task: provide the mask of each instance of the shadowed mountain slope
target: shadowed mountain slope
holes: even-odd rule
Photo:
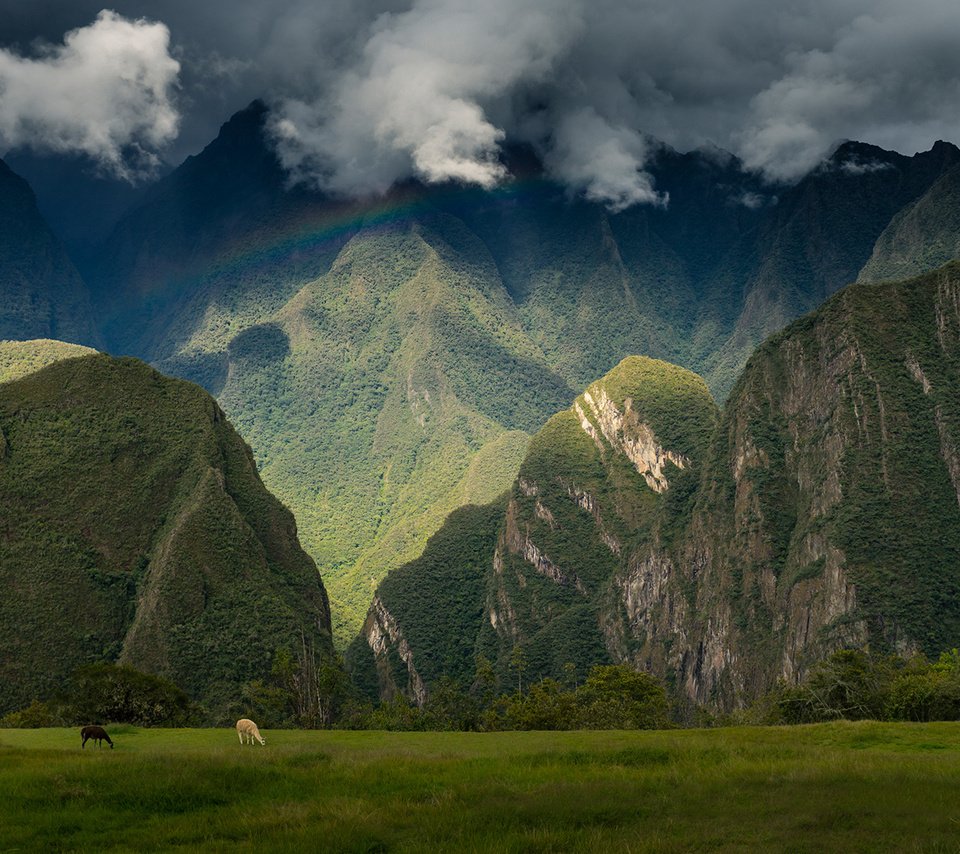
[[[46,224],[37,207],[34,195],[27,183],[0,160],[0,339],[16,339],[51,338],[97,346],[101,338],[94,320],[86,287],[62,246]]]
[[[474,650],[494,658],[505,681],[509,652],[519,644],[530,662],[527,678],[560,677],[567,661],[581,668],[609,659],[651,669],[691,700],[726,709],[747,703],[781,679],[799,681],[811,665],[839,646],[870,644],[874,649],[933,655],[954,645],[960,629],[960,339],[960,263],[917,278],[894,283],[852,285],[759,347],[735,386],[710,441],[702,439],[712,420],[705,400],[701,417],[691,401],[675,407],[700,439],[686,450],[647,409],[609,388],[616,372],[601,381],[602,397],[591,387],[573,409],[556,417],[533,439],[493,545],[484,526],[460,534],[477,538],[488,552],[481,600],[475,554],[458,554],[454,564],[436,567],[425,557],[383,582],[349,661],[367,689],[411,694],[419,661],[462,660],[463,637],[475,638]],[[449,645],[425,649],[416,642],[431,630],[410,620],[431,613],[430,596],[446,603],[442,588],[457,588],[457,565],[464,566],[472,593]],[[694,464],[680,471],[668,451],[687,453]],[[631,400],[643,399],[646,380],[638,375]],[[429,600],[410,608],[413,591]],[[423,695],[432,681],[420,674]],[[449,674],[462,679],[463,666]]]
[[[54,692],[78,666],[97,661],[119,661],[171,678],[216,713],[229,715],[242,683],[267,675],[274,650],[302,643],[301,632],[321,650],[330,651],[330,620],[326,596],[314,564],[299,546],[293,517],[261,484],[250,450],[229,425],[218,405],[199,387],[163,376],[139,361],[96,355],[67,359],[0,386],[0,579],[7,594],[0,603],[0,710],[7,711]]]

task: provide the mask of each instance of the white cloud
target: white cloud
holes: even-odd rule
[[[521,84],[543,80],[581,27],[578,4],[568,0],[417,0],[408,11],[377,17],[356,63],[335,76],[328,90],[311,97],[278,99],[274,129],[281,158],[294,175],[336,192],[384,192],[394,181],[412,174],[430,182],[459,181],[490,188],[505,175],[497,156],[506,132],[490,118],[488,104],[508,96]]]
[[[8,147],[27,146],[42,150],[85,154],[95,159],[105,170],[130,180],[157,164],[156,152],[176,137],[180,118],[172,98],[181,65],[169,53],[169,31],[164,24],[126,18],[104,9],[90,25],[67,32],[62,45],[44,47],[37,57],[25,57],[6,49],[0,49],[0,138]]]
[[[909,4],[887,0],[862,5],[860,13],[839,25],[824,44],[788,54],[786,71],[768,83],[751,101],[747,127],[738,137],[744,162],[774,178],[796,179],[818,164],[835,139],[852,138],[911,153],[939,138],[959,138],[960,120],[954,106],[960,96],[960,5],[946,0],[917,0]]]
[[[566,114],[556,123],[546,156],[546,165],[553,175],[573,190],[581,192],[587,199],[603,203],[615,213],[638,203],[666,205],[668,196],[655,192],[651,178],[643,169],[647,152],[646,142],[640,134],[627,128],[613,126],[587,106]]]
[[[658,139],[684,151],[714,142],[773,179],[793,180],[818,164],[837,139],[857,139],[908,153],[927,148],[938,138],[960,140],[960,11],[957,0],[826,0],[710,0],[322,0],[117,0],[127,15],[150,14],[169,24],[184,65],[181,103],[187,111],[182,141],[171,148],[179,157],[209,140],[228,113],[257,97],[266,97],[274,109],[278,150],[295,177],[346,195],[378,192],[411,175],[430,181],[458,180],[486,187],[500,179],[502,146],[517,141],[533,143],[570,187],[614,206],[658,200],[655,189],[644,185],[642,139]],[[163,26],[108,16],[68,36],[68,43],[29,61],[6,51],[0,61],[0,80],[18,94],[15,108],[2,96],[0,135],[97,151],[102,163],[128,163],[131,145],[155,152],[172,135],[176,120],[168,85],[177,79]],[[31,18],[57,36],[93,0],[50,0],[45,4],[0,0],[0,29],[23,41]],[[97,141],[97,131],[114,119],[118,67],[152,69],[127,104],[135,105],[106,142]],[[105,71],[106,55],[83,41],[114,28],[113,42],[130,43],[131,53]],[[60,70],[57,87],[65,92],[62,105],[44,94],[54,88],[36,83],[45,69]],[[585,128],[572,127],[571,116],[590,117]],[[148,46],[137,44],[150,33],[162,38]],[[143,125],[129,134],[131,112]],[[597,158],[584,150],[596,144]]]

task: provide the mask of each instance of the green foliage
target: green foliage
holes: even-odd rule
[[[379,599],[403,628],[405,640],[415,652],[417,669],[422,679],[430,686],[444,676],[467,688],[474,677],[477,627],[483,617],[485,576],[495,544],[505,504],[501,501],[479,507],[468,505],[452,513],[441,530],[430,539],[422,556],[392,572],[381,584],[377,592]],[[351,674],[363,692],[372,699],[380,695],[380,686],[375,664],[365,637],[359,636],[348,649],[346,659]],[[405,668],[398,687],[407,685]]]
[[[48,703],[34,700],[26,707],[17,711],[10,712],[0,718],[0,728],[40,728],[62,726],[65,722],[60,709],[56,709]]]
[[[269,679],[255,680],[244,687],[244,698],[248,705],[247,715],[269,728],[294,727],[313,729],[330,727],[341,715],[342,710],[351,699],[353,694],[341,657],[325,648],[318,649],[303,635],[294,655],[286,648],[279,648],[274,654]]]
[[[96,664],[81,668],[72,677],[62,702],[66,708],[65,715],[77,724],[100,723],[127,723],[142,726],[163,726],[167,727],[186,726],[197,721],[198,711],[184,692],[170,681],[139,671],[127,665]]]
[[[87,355],[92,355],[97,352],[87,347],[46,339],[48,340],[14,341],[0,341],[0,383],[11,381],[35,372],[57,361]]]
[[[300,637],[303,629],[318,646],[329,645],[327,604],[314,565],[298,546],[293,518],[262,486],[249,451],[212,399],[197,386],[164,377],[138,361],[97,355],[60,361],[18,380],[0,385],[0,506],[19,509],[0,518],[0,581],[11,594],[0,601],[0,712],[52,696],[78,666],[122,660],[175,681],[194,699],[202,700],[215,720],[228,715],[242,685],[269,673],[271,651]]]
[[[577,701],[581,706],[581,724],[582,728],[603,729],[657,728],[666,724],[668,706],[665,688],[654,676],[645,672],[639,672],[623,665],[606,665],[593,668],[582,686],[576,690]]]
[[[860,273],[859,281],[899,280],[911,277],[939,267],[960,256],[960,167],[954,167],[943,174],[922,196],[895,215],[878,239],[871,257]]]
[[[787,723],[806,723],[836,719],[857,720],[866,719],[919,722],[960,720],[960,657],[955,649],[941,655],[938,661],[932,664],[920,656],[907,660],[896,657],[877,656],[861,650],[840,650],[819,664],[800,685],[789,687],[781,686],[773,694],[776,718]]]

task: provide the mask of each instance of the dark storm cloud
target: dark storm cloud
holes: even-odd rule
[[[483,0],[372,0],[203,2],[129,0],[112,6],[132,26],[143,15],[170,28],[170,56],[145,55],[143,67],[169,67],[171,56],[182,69],[166,94],[182,115],[180,140],[165,150],[173,158],[209,139],[227,112],[261,95],[273,106],[271,127],[281,158],[295,177],[343,193],[378,192],[411,173],[431,182],[452,179],[490,187],[504,176],[498,152],[506,139],[526,140],[539,148],[550,170],[573,190],[617,208],[664,201],[643,169],[656,138],[683,149],[712,143],[731,150],[771,178],[791,180],[813,167],[840,138],[857,138],[908,152],[928,147],[937,137],[960,139],[956,105],[960,87],[960,6],[951,0],[798,0],[790,5],[760,0]],[[83,0],[25,3],[0,0],[0,41],[19,44],[5,58],[24,59],[37,35],[58,43],[68,29],[91,25],[100,8]],[[149,138],[150,118],[161,100],[146,90],[143,117],[131,111],[129,144],[150,150],[163,148],[162,134]],[[0,134],[18,108],[0,92]],[[39,140],[56,127],[33,123]],[[0,90],[9,86],[0,70]]]

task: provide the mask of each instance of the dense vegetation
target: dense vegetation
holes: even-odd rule
[[[960,653],[954,649],[942,654],[932,663],[921,656],[905,659],[895,655],[881,656],[862,650],[840,650],[819,664],[801,684],[794,686],[781,686],[766,699],[771,718],[786,723],[806,723],[835,720],[882,720],[919,722],[960,720]]]
[[[90,348],[54,340],[42,339],[25,341],[0,341],[0,383],[18,379],[57,361],[78,356],[91,355],[96,352]]]
[[[261,135],[264,107],[258,103],[227,122],[216,141],[150,190],[85,269],[110,348],[144,357],[164,371],[198,381],[213,393],[253,447],[266,484],[297,514],[303,543],[326,579],[333,599],[338,644],[344,648],[357,633],[376,585],[388,572],[420,554],[428,538],[457,505],[489,501],[509,486],[524,455],[524,440],[580,390],[633,352],[671,360],[701,371],[720,398],[727,393],[755,342],[855,277],[891,216],[925,192],[956,160],[955,148],[943,145],[912,159],[851,143],[794,188],[776,188],[777,199],[734,159],[661,150],[650,167],[671,201],[666,209],[641,206],[613,215],[598,205],[572,200],[547,180],[530,151],[509,152],[517,180],[493,192],[405,185],[375,203],[353,204],[287,186],[282,170]],[[882,163],[883,167],[854,174],[847,161]]]
[[[202,722],[203,711],[192,703],[185,692],[168,680],[136,670],[128,665],[101,664],[84,665],[47,701],[34,700],[28,707],[8,713],[0,719],[0,727],[30,728],[94,724],[132,724],[140,726],[184,726]]]
[[[266,747],[240,748],[233,730],[113,729],[116,750],[80,751],[78,730],[0,730],[0,796],[5,804],[0,843],[3,849],[83,849],[228,848],[241,851],[288,851],[324,847],[349,853],[375,850],[590,851],[792,850],[797,852],[950,849],[956,845],[956,789],[960,779],[960,737],[954,724],[909,725],[843,722],[796,728],[763,728],[653,732],[377,733],[269,731]]]
[[[429,691],[443,675],[465,690],[473,679],[473,659],[478,653],[491,659],[501,691],[511,683],[511,658],[519,645],[527,661],[529,680],[562,679],[568,667],[584,675],[596,664],[612,663],[602,624],[612,586],[635,552],[659,537],[672,538],[688,518],[717,411],[704,381],[688,371],[658,360],[631,356],[586,391],[596,403],[605,395],[624,419],[620,432],[607,438],[585,395],[576,400],[599,439],[591,439],[572,408],[552,417],[533,439],[508,499],[480,508],[469,508],[450,517],[419,558],[390,574],[377,590],[375,604],[347,659],[352,674],[368,693],[391,697],[398,691],[414,697],[416,679]],[[661,446],[688,460],[684,469],[667,462],[665,473],[672,487],[657,495],[624,452],[623,445],[646,435],[648,426]],[[533,542],[543,557],[559,568],[552,578],[531,565],[525,542]],[[374,655],[371,640],[379,632],[389,635],[383,620],[393,620],[401,632]],[[412,664],[399,654],[401,644],[412,651]]]
[[[456,645],[473,636],[505,685],[514,648],[523,647],[533,679],[561,676],[568,662],[584,674],[592,665],[624,661],[652,671],[700,705],[731,709],[767,692],[781,674],[792,680],[834,649],[868,644],[880,652],[913,648],[933,657],[956,642],[960,629],[956,568],[960,563],[960,415],[955,389],[960,385],[960,266],[956,264],[907,282],[853,285],[758,348],[718,419],[704,384],[693,375],[652,360],[630,359],[588,391],[595,402],[604,391],[622,415],[622,439],[608,437],[584,394],[577,403],[598,440],[594,442],[575,411],[560,412],[534,437],[511,494],[496,545],[486,542],[486,594],[480,615],[475,600],[460,612]],[[428,594],[433,576],[415,562],[383,589],[381,600],[401,631],[379,655],[380,689],[412,691],[395,650],[404,642],[415,667],[428,655],[444,660],[446,646],[420,646],[408,613],[412,590]],[[693,464],[682,469],[665,462],[669,488],[659,495],[649,488],[623,450],[648,421],[665,447],[690,456]],[[416,619],[433,625],[428,596]],[[459,566],[482,564],[479,556],[458,556]]]
[[[269,671],[273,650],[308,639],[320,649],[330,650],[328,607],[315,566],[298,545],[293,517],[263,488],[249,450],[206,392],[192,384],[166,378],[139,361],[97,355],[63,360],[0,387],[0,507],[17,509],[0,515],[0,582],[7,593],[0,601],[0,713],[52,696],[78,666],[118,660],[173,680],[214,714],[232,715],[240,685]]]

